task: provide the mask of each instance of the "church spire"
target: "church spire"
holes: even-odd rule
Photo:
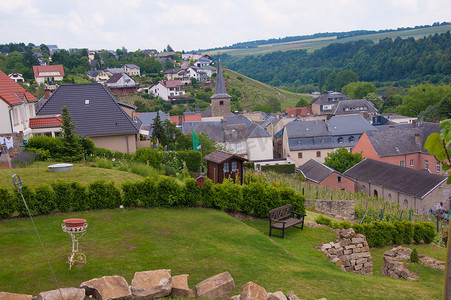
[[[209,97],[212,99],[217,99],[221,98],[222,99],[227,98],[231,98],[231,96],[227,94],[224,78],[220,60],[219,55],[218,58],[218,64],[216,80],[215,92],[213,96]]]

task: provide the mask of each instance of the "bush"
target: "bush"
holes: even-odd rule
[[[231,179],[226,179],[228,180],[224,180],[222,184],[218,184],[214,186],[216,197],[215,201],[218,208],[225,209],[229,211],[236,211],[240,210],[241,205],[243,198],[241,190],[241,186],[234,184]]]
[[[277,173],[291,174],[295,173],[295,164],[285,164],[281,165],[275,164],[277,165],[262,165],[261,168],[262,171],[273,171]]]
[[[97,209],[114,208],[119,207],[121,200],[121,195],[119,190],[112,181],[107,183],[103,180],[97,180],[89,184],[87,193],[89,201],[89,207],[93,209]]]
[[[332,227],[332,219],[329,218],[324,216],[324,215],[321,214],[315,218],[315,222],[318,224],[325,225],[331,227]]]
[[[202,207],[209,208],[213,208],[215,204],[215,194],[214,185],[211,179],[207,178],[205,178],[204,185],[201,189],[201,203]]]
[[[143,180],[137,183],[137,185],[139,196],[140,194],[139,198],[143,205],[147,208],[149,208],[157,206],[157,187],[156,179],[152,177],[147,177]]]
[[[0,187],[0,219],[4,219],[8,218],[12,216],[15,210],[14,205],[14,200],[12,195],[6,187]]]
[[[156,168],[158,168],[163,160],[163,153],[155,149],[148,147],[146,148],[142,148],[138,149],[135,153],[134,160],[145,164],[148,164]]]
[[[22,192],[23,196],[32,216],[38,214],[38,209],[36,199],[36,195],[34,191],[26,185],[22,185]],[[29,215],[25,205],[21,196],[18,190],[15,190],[15,209],[19,214],[21,216],[27,216]]]
[[[62,212],[66,212],[71,211],[73,206],[70,188],[70,184],[69,183],[59,180],[51,184],[53,188],[54,192],[54,202],[56,206],[57,209]]]
[[[178,153],[181,159],[181,160],[185,161],[187,169],[191,172],[199,172],[202,161],[202,156],[200,152],[193,150],[188,150],[186,151],[179,151]]]
[[[422,225],[423,227],[423,237],[424,243],[429,244],[434,240],[435,236],[435,229],[433,224],[424,222]]]
[[[414,223],[413,225],[414,233],[413,238],[416,244],[417,243],[421,243],[421,242],[423,239],[424,235],[423,224],[421,223]]]
[[[137,182],[131,182],[130,181],[122,183],[121,187],[123,192],[122,200],[122,204],[126,207],[134,207],[138,206],[138,202],[140,198],[140,194]]]
[[[182,197],[181,192],[181,188],[173,177],[161,176],[156,185],[157,189],[157,199],[156,203],[158,207],[174,207],[179,206]]]
[[[28,140],[27,149],[30,148],[41,149],[48,150],[50,154],[50,157],[54,158],[59,157],[60,154],[62,150],[62,142],[60,138],[54,138],[47,136],[42,136],[36,135],[29,139]]]
[[[255,165],[254,162],[243,162],[243,168],[246,169],[254,170],[255,169]]]
[[[56,207],[54,200],[54,193],[50,186],[42,184],[43,185],[40,185],[36,186],[35,190],[36,194],[36,200],[38,208],[38,213],[41,214],[47,214],[54,211]]]
[[[183,201],[181,205],[189,207],[194,207],[199,205],[200,203],[202,194],[201,193],[201,187],[197,185],[197,180],[192,178],[188,178],[185,180],[185,184],[183,188],[184,199],[182,199]]]
[[[410,261],[413,263],[418,263],[419,261],[419,255],[415,247],[412,252],[410,257]]]
[[[71,195],[70,193],[71,203],[71,209],[74,211],[80,211],[87,210],[89,207],[87,192],[87,188],[79,183],[80,182],[73,182],[71,183],[70,184],[70,189]]]

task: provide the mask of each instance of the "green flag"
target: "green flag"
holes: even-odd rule
[[[199,144],[199,139],[197,135],[194,130],[192,130],[193,146],[193,150],[200,151],[201,147],[200,142]]]

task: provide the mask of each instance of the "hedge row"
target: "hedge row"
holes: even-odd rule
[[[290,174],[296,173],[295,172],[295,164],[285,164],[281,165],[278,164],[274,165],[262,165],[261,168],[262,171],[273,171],[277,173]]]
[[[328,218],[321,215],[315,219],[315,222],[335,228],[345,229],[349,228],[353,228],[355,232],[365,235],[368,243],[370,247],[382,247],[386,245],[392,245],[409,244],[413,242],[420,243],[423,241],[427,244],[431,243],[435,236],[434,224],[427,222],[395,221],[396,222],[376,222],[360,224],[347,222],[348,221],[338,222],[340,223],[334,222],[329,218]]]
[[[92,209],[117,208],[121,205],[125,207],[194,207],[198,206],[221,209],[232,211],[240,211],[257,217],[266,218],[269,210],[290,203],[295,211],[305,213],[304,203],[306,198],[289,187],[275,187],[262,183],[252,183],[242,186],[235,184],[230,180],[226,180],[223,184],[214,185],[211,180],[206,179],[203,187],[197,186],[197,181],[192,178],[186,179],[182,185],[173,177],[162,176],[158,179],[148,177],[142,180],[123,183],[119,189],[113,182],[106,182],[100,179],[84,186],[77,182],[67,183],[60,180],[50,185],[38,185],[34,190],[25,185],[22,190],[32,215],[45,214],[55,211],[65,212]],[[17,191],[11,193],[6,187],[0,187],[0,219],[11,217],[16,210],[22,217],[28,215],[21,197]]]

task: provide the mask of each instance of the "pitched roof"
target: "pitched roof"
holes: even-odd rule
[[[288,117],[293,117],[302,116],[313,115],[312,109],[309,107],[296,107],[292,108],[288,108],[283,112],[287,113]]]
[[[314,159],[311,159],[299,167],[300,170],[306,179],[319,183],[321,182],[329,176],[334,173],[338,173],[337,171]]]
[[[116,83],[123,77],[125,77],[124,81],[132,81],[134,82],[133,78],[132,78],[128,75],[125,73],[114,73],[106,82],[106,84],[112,84]]]
[[[209,137],[217,142],[223,142],[225,141],[223,125],[222,121],[203,121],[201,122],[182,122],[182,133],[186,135],[192,134],[193,129],[196,133],[203,132],[209,136]]]
[[[29,127],[32,128],[41,128],[58,127],[62,125],[62,122],[61,115],[57,115],[51,116],[52,115],[48,116],[40,116],[34,117],[29,119]]]
[[[34,77],[46,77],[50,76],[46,74],[40,74],[49,72],[54,73],[59,73],[59,75],[64,76],[64,69],[62,65],[41,65],[37,66],[33,66]]]
[[[112,74],[121,73],[125,73],[125,70],[121,68],[109,68],[105,69],[106,72],[110,72]]]
[[[377,130],[377,128],[373,126],[364,118],[360,115],[340,115],[338,116],[334,116],[328,121],[327,126],[329,131],[331,135],[337,135],[358,134],[362,134],[363,132]]]
[[[128,68],[135,69],[139,69],[139,66],[138,66],[134,64],[127,64],[123,65],[126,66]]]
[[[424,148],[424,144],[428,136],[432,133],[437,133],[441,131],[438,123],[434,123],[424,122],[421,126],[415,127],[411,124],[404,126],[392,128],[388,127],[366,133],[374,149],[379,157],[383,157],[403,155],[413,153],[429,153]]]
[[[423,198],[447,179],[447,177],[430,173],[424,170],[416,170],[366,158],[362,161],[345,172],[344,175],[362,181],[367,182],[400,192],[404,194],[419,198]]]
[[[103,70],[91,70],[87,72],[86,75],[93,77],[97,77],[102,71]]]
[[[86,136],[100,135],[123,134],[129,133],[132,134],[138,133],[141,121],[133,121],[121,107],[113,94],[107,90],[107,88],[100,84],[76,84],[74,85],[61,85],[42,106],[37,113],[38,116],[60,114],[64,106],[66,106],[76,127],[76,131],[77,135]]]
[[[217,150],[205,156],[204,157],[205,160],[214,162],[220,164],[232,158],[236,158],[242,160],[242,161],[246,161],[247,159],[244,158],[228,152],[220,150]]]
[[[348,96],[340,92],[329,91],[327,92],[313,100],[311,103],[312,104],[320,105],[321,104],[330,104],[337,103],[340,101],[349,99]]]
[[[224,78],[221,63],[219,58],[218,60],[218,69],[216,79],[215,93],[209,98],[214,99],[231,98],[231,96],[227,94]]]
[[[142,123],[144,125],[152,125],[157,115],[157,112],[148,112],[144,113],[140,113],[137,117]],[[160,110],[158,111],[160,119],[162,122],[167,119],[169,119],[169,115]]]
[[[334,114],[352,114],[364,112],[371,113],[375,113],[379,111],[375,108],[373,103],[365,99],[356,99],[354,100],[345,100],[339,101],[335,109]]]
[[[30,93],[12,79],[10,77],[0,70],[0,99],[10,106],[22,104],[25,97],[26,101],[34,102],[38,100]]]
[[[185,85],[179,80],[162,80],[164,81],[159,81],[159,85],[160,84],[167,88],[172,88],[181,86]]]
[[[322,121],[318,120],[311,121],[294,121],[287,124],[285,128],[287,131],[288,138],[305,137],[328,136],[329,134],[326,123]]]

